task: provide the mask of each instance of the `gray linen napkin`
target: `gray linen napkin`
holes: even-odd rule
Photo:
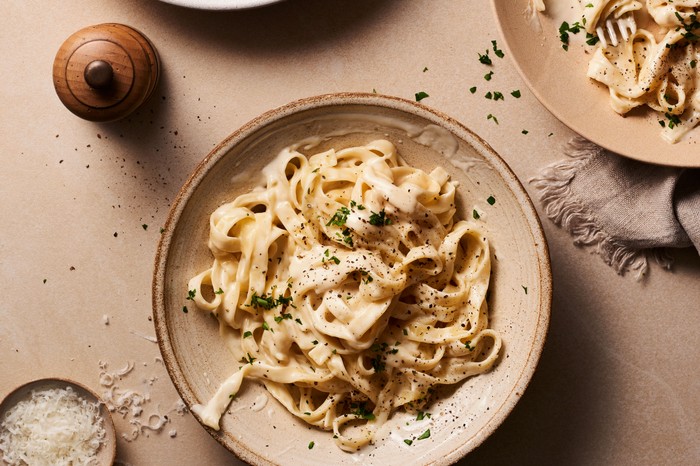
[[[573,235],[575,244],[594,247],[597,253],[621,275],[630,270],[639,279],[648,271],[648,257],[653,257],[666,269],[672,264],[665,248],[682,248],[694,246],[700,252],[700,170],[675,168],[647,164],[613,154],[580,137],[575,137],[565,147],[566,159],[548,166],[536,177],[529,181],[539,190],[546,215],[556,224],[563,227]]]

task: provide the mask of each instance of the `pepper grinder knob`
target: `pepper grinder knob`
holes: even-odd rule
[[[107,89],[111,85],[114,74],[112,66],[107,62],[103,60],[94,60],[85,67],[84,78],[87,84],[94,89]]]
[[[60,100],[71,112],[84,119],[103,122],[121,119],[132,113],[150,97],[156,86],[160,73],[160,63],[156,50],[148,39],[140,32],[126,25],[113,23],[105,23],[84,28],[71,35],[60,47],[54,60],[53,71],[54,86]]]

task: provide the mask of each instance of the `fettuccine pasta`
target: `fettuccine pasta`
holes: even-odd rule
[[[219,419],[245,379],[256,379],[292,414],[314,426],[333,431],[338,447],[352,452],[371,442],[378,428],[400,407],[413,412],[424,407],[439,384],[454,384],[466,378],[489,370],[496,363],[502,344],[500,335],[489,327],[486,297],[490,278],[490,248],[480,220],[455,220],[455,185],[441,166],[428,173],[405,164],[390,141],[378,140],[364,146],[325,151],[308,157],[294,147],[287,148],[264,170],[265,184],[218,208],[210,217],[209,247],[215,259],[211,267],[191,279],[187,290],[199,309],[213,313],[240,369],[225,380],[209,403],[192,408],[205,424],[219,430]]]
[[[700,6],[700,0],[646,0],[645,4],[636,0],[579,0],[582,11],[581,24],[589,34],[594,35],[600,26],[607,31],[608,22],[613,25],[624,15],[634,15],[640,23],[650,23],[647,28],[640,27],[625,40],[621,40],[615,45],[602,41],[598,43],[589,64],[586,76],[608,86],[611,108],[622,116],[637,107],[647,106],[659,113],[663,139],[671,143],[677,142],[700,122],[700,95],[698,91],[700,50],[698,46],[700,27],[697,16]]]

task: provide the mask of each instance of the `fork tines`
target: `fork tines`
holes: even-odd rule
[[[636,22],[632,14],[628,13],[615,20],[608,18],[605,22],[605,29],[602,24],[596,28],[596,32],[603,48],[608,47],[608,41],[612,46],[616,46],[621,42],[618,38],[615,26],[616,24],[623,42],[627,41],[637,30]],[[607,40],[606,37],[606,31],[607,33]]]

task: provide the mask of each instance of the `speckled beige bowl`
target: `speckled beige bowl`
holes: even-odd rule
[[[158,249],[153,280],[153,307],[156,330],[163,358],[175,386],[188,406],[206,402],[238,365],[219,338],[217,321],[189,306],[185,313],[188,278],[210,266],[212,258],[207,246],[210,213],[221,204],[252,188],[259,179],[260,170],[285,146],[305,138],[318,137],[318,150],[365,143],[378,137],[392,140],[408,163],[427,170],[441,164],[459,184],[458,207],[462,218],[470,217],[476,208],[487,226],[494,256],[490,301],[491,325],[503,335],[504,353],[493,371],[467,380],[431,406],[432,418],[417,423],[414,416],[394,415],[375,443],[357,453],[347,454],[336,447],[331,434],[311,428],[291,415],[254,382],[247,382],[222,418],[222,431],[208,430],[212,436],[242,459],[253,464],[290,464],[303,458],[303,464],[412,464],[448,464],[456,461],[485,440],[507,416],[522,395],[536,367],[548,326],[551,298],[551,279],[548,249],[539,221],[528,195],[507,165],[483,140],[456,121],[414,102],[372,94],[335,94],[304,99],[266,113],[234,132],[202,161],[175,200]],[[409,446],[401,440],[429,429],[432,435]],[[492,205],[487,201],[491,196],[497,201]]]

